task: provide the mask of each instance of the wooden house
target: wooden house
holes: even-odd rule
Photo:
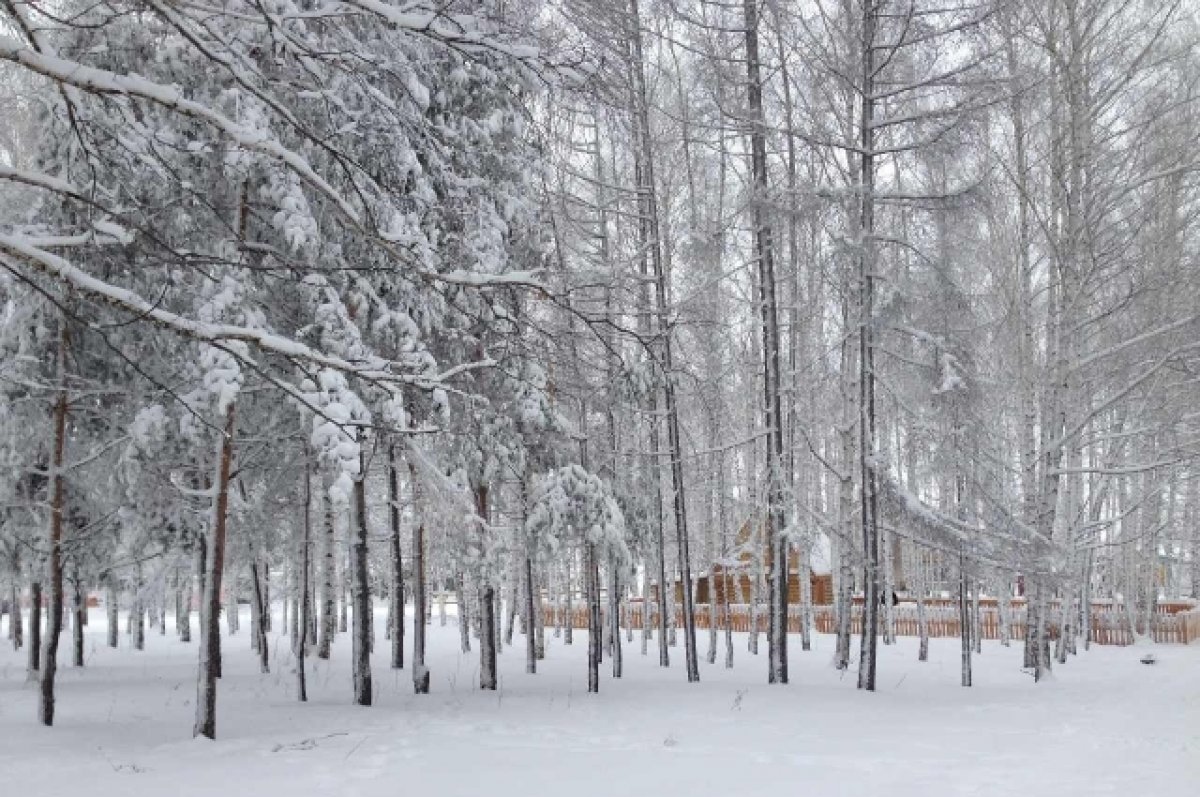
[[[771,547],[766,544],[765,523],[757,519],[749,519],[739,529],[732,549],[724,560],[713,564],[707,572],[693,578],[694,601],[698,604],[707,604],[714,600],[734,604],[751,603],[756,597],[759,603],[766,603],[766,570],[771,564]],[[834,597],[832,579],[825,556],[812,556],[812,568],[808,575],[810,583],[813,605],[832,605]],[[793,554],[789,559],[787,599],[789,604],[799,604],[801,600],[801,576],[798,558]],[[683,586],[677,578],[674,584],[674,597],[677,604],[683,601]],[[650,589],[651,600],[657,600],[657,585],[651,584]],[[764,552],[760,563],[755,551],[761,547]],[[754,588],[756,580],[761,581],[759,589]]]

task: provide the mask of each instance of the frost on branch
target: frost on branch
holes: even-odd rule
[[[616,562],[623,564],[629,562],[630,556],[625,540],[626,534],[625,519],[607,483],[578,465],[570,464],[535,477],[530,496],[530,507],[525,526],[527,535],[536,542],[544,555],[552,556],[565,544],[584,544],[595,546],[599,552],[607,554]]]
[[[310,442],[320,461],[328,464],[334,472],[334,482],[330,489],[331,498],[340,503],[349,502],[353,481],[361,477],[360,446],[364,428],[371,423],[371,416],[366,406],[350,388],[343,374],[326,368],[317,374],[317,385],[307,379],[301,388],[306,404],[315,411],[313,415]]]

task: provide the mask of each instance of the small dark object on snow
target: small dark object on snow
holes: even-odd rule
[[[1153,653],[1148,653],[1139,660],[1142,664],[1151,665],[1156,664],[1156,658]]]

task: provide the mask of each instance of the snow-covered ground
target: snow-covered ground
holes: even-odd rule
[[[792,647],[790,686],[767,686],[765,655],[752,657],[739,636],[734,670],[702,663],[701,684],[685,683],[681,648],[671,651],[680,664],[662,671],[655,655],[640,656],[638,641],[626,646],[626,673],[619,682],[605,675],[599,696],[586,694],[585,634],[577,632],[572,647],[548,636],[548,657],[535,677],[524,673],[522,640],[502,654],[500,690],[486,694],[477,689],[477,654],[459,654],[456,622],[431,628],[432,695],[413,696],[409,672],[387,669],[382,635],[374,666],[376,706],[350,706],[349,636],[341,635],[331,662],[312,662],[309,704],[297,704],[287,646],[273,637],[272,674],[260,675],[249,649],[248,618],[239,636],[225,639],[225,676],[219,685],[217,742],[191,739],[196,646],[150,632],[145,652],[105,648],[102,612],[95,612],[87,637],[87,668],[62,667],[56,728],[37,725],[34,686],[25,682],[24,655],[0,646],[0,794],[25,797],[165,795],[300,797],[304,795],[540,796],[711,795],[869,795],[939,797],[962,795],[1192,797],[1200,793],[1200,647],[1159,646],[1153,667],[1138,663],[1146,648],[1094,648],[1056,669],[1053,680],[1035,686],[1020,669],[1020,650],[986,642],[971,690],[959,687],[958,640],[933,640],[930,663],[917,663],[914,639],[881,649],[879,693],[865,694],[828,665],[833,638],[816,636],[812,654]]]

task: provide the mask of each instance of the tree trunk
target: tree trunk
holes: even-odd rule
[[[928,589],[927,585],[925,555],[921,552],[917,551],[918,560],[915,566],[915,581],[914,590],[916,594],[917,620],[918,625],[919,645],[918,660],[924,662],[928,660],[929,644],[929,637],[928,620],[925,599]]]
[[[195,546],[194,567],[194,595],[197,601],[200,644],[204,645],[205,614],[206,610],[204,598],[207,573],[207,542],[202,534],[197,539]]]
[[[464,574],[459,570],[455,575],[456,600],[458,607],[458,618],[460,634],[460,648],[462,653],[469,653],[471,649],[470,636],[471,613],[467,604],[467,599],[464,581]]]
[[[84,667],[84,635],[83,631],[86,624],[87,609],[86,604],[86,593],[78,574],[78,569],[76,566],[73,582],[73,599],[74,621],[72,627],[73,643],[72,647],[73,653],[73,666]]]
[[[768,683],[788,683],[787,638],[788,545],[785,538],[786,514],[784,495],[783,424],[780,375],[781,363],[772,230],[765,211],[768,187],[767,162],[758,35],[758,0],[743,0],[743,14],[746,48],[748,106],[751,124],[751,162],[754,185],[754,196],[751,210],[755,253],[759,274],[759,297],[765,371],[763,405],[769,431],[767,442],[768,544],[769,548],[768,575]]]
[[[49,595],[47,625],[44,641],[45,649],[42,654],[40,687],[39,720],[46,726],[53,725],[55,702],[54,692],[59,638],[62,629],[64,594],[62,549],[65,506],[65,478],[63,470],[66,441],[66,421],[68,410],[66,375],[67,350],[69,342],[65,317],[60,322],[60,331],[57,364],[59,388],[53,416],[54,432],[51,473],[50,520],[48,540],[49,553],[48,566]]]
[[[265,600],[263,580],[260,575],[261,570],[256,557],[251,562],[250,569],[252,593],[252,631],[256,643],[254,649],[258,652],[260,661],[260,672],[269,674],[269,658]]]
[[[847,540],[837,541],[838,575],[835,600],[836,602],[835,611],[836,633],[834,663],[836,669],[844,671],[848,669],[850,659],[853,612],[852,592],[853,586],[853,572],[848,549],[849,545]]]
[[[876,0],[863,3],[862,22],[862,45],[859,181],[861,188],[861,204],[858,216],[860,313],[859,322],[859,444],[860,504],[864,557],[864,586],[863,628],[858,679],[858,687],[870,691],[875,690],[880,596],[880,536],[877,521],[877,480],[874,463],[877,451],[874,358],[874,296],[875,244],[874,240],[875,128],[874,124],[876,60],[876,26],[880,9]]]
[[[321,498],[323,508],[322,561],[320,592],[321,605],[317,657],[323,659],[330,659],[331,647],[337,626],[335,585],[336,569],[336,546],[333,504],[329,492],[329,481],[327,477],[323,482]]]
[[[959,603],[960,625],[961,659],[961,686],[966,687],[972,686],[972,628],[969,598],[970,585],[968,578],[965,551],[964,547],[960,544],[959,567]]]
[[[30,599],[31,603],[29,623],[29,644],[27,668],[30,680],[38,676],[41,667],[42,637],[41,617],[42,613],[42,586],[40,581],[32,581],[30,589]]]
[[[308,597],[310,586],[309,582],[311,555],[311,534],[312,526],[311,509],[312,499],[311,490],[313,470],[308,444],[304,443],[305,476],[304,481],[304,501],[302,517],[302,538],[300,548],[299,595],[294,615],[296,621],[294,654],[297,662],[297,697],[300,702],[307,702],[306,666],[305,662],[310,634],[310,620],[311,602]]]
[[[232,463],[235,426],[235,405],[231,402],[226,410],[225,428],[221,438],[214,487],[215,492],[210,523],[210,551],[207,557],[207,571],[204,587],[200,653],[196,715],[193,735],[215,739],[216,684],[220,669],[220,644],[219,621],[221,583],[224,563],[230,470]]]
[[[412,488],[413,524],[412,566],[414,583],[413,593],[414,613],[412,674],[415,694],[428,694],[430,689],[430,674],[425,662],[428,592],[426,577],[425,530],[422,512],[420,488],[416,470],[410,458],[409,471]]]
[[[352,598],[354,605],[354,627],[352,638],[354,701],[357,705],[368,706],[372,705],[372,676],[370,666],[370,659],[373,617],[368,568],[368,520],[365,487],[367,470],[365,454],[360,447],[360,473],[353,486],[355,506],[355,526],[356,532],[351,551],[352,585]]]
[[[488,574],[484,573],[482,577],[483,583],[479,591],[480,597],[480,628],[479,632],[480,650],[480,689],[494,691],[497,687],[497,661],[496,657],[497,635],[497,620],[495,606],[495,589]],[[477,512],[481,522],[480,531],[481,535],[487,533],[487,525],[490,521],[488,487],[481,484],[477,489]]]
[[[19,651],[24,642],[23,615],[19,594],[14,575],[14,582],[10,592],[10,623],[9,632],[14,651]],[[110,629],[110,636],[116,633],[111,629],[116,628],[116,623],[112,623]]]
[[[399,500],[399,477],[396,462],[395,443],[390,443],[388,449],[388,477],[390,510],[389,517],[391,527],[390,550],[391,582],[389,591],[391,611],[389,621],[389,637],[391,644],[391,667],[399,669],[404,667],[405,602],[401,541],[401,520]],[[422,617],[418,614],[418,622],[423,621]]]
[[[117,591],[114,586],[110,583],[107,588],[106,595],[106,605],[108,622],[107,625],[107,645],[114,649],[118,647],[119,629],[119,596]]]
[[[612,673],[614,678],[622,678],[623,670],[623,656],[620,623],[620,581],[617,563],[610,558],[609,566],[610,572],[609,597],[608,603],[609,609],[609,623],[611,630],[611,646],[610,655],[612,659]]]
[[[564,564],[563,589],[563,599],[564,603],[562,619],[564,643],[568,645],[573,644],[573,602],[571,572],[571,562],[574,555],[572,551],[566,558]]]
[[[588,693],[595,693],[599,692],[599,670],[602,654],[602,630],[597,569],[594,545],[587,544],[584,564],[588,614]]]

